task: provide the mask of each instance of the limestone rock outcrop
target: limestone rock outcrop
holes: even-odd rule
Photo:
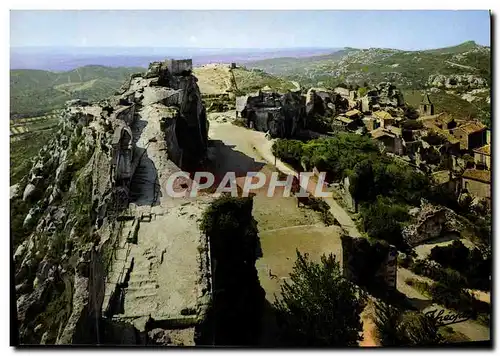
[[[315,115],[331,117],[340,113],[347,111],[349,107],[348,99],[343,96],[340,92],[338,92],[322,88],[310,88],[306,95],[306,115],[310,117]],[[347,95],[349,95],[349,89],[344,89],[347,91]],[[344,88],[335,88],[339,90]]]
[[[359,99],[359,104],[361,111],[365,113],[382,109],[393,108],[391,109],[399,108],[404,106],[404,98],[402,93],[396,86],[389,82],[381,82],[374,88],[368,91],[365,96]]]
[[[457,214],[450,209],[443,206],[438,206],[430,204],[424,203],[421,208],[412,210],[413,218],[413,222],[402,229],[402,235],[405,241],[411,246],[415,246],[425,241],[451,233],[459,234],[464,228],[464,226]]]
[[[163,155],[180,169],[189,170],[205,158],[208,138],[208,124],[196,78],[191,73],[191,60],[169,61],[151,63],[147,73],[135,73],[114,96],[94,103],[77,100],[69,101],[61,114],[59,127],[51,140],[39,152],[30,171],[20,182],[11,196],[11,214],[19,336],[21,344],[54,343],[95,343],[97,335],[96,327],[104,297],[104,283],[107,265],[115,247],[119,230],[119,217],[130,202],[130,183],[143,153],[137,146],[133,127],[145,129],[147,115],[160,115],[165,144]],[[200,268],[206,268],[207,261],[200,261]],[[206,294],[206,290],[200,290],[200,295]]]
[[[297,131],[306,125],[303,119],[305,112],[305,98],[300,93],[290,92],[283,94],[272,92],[259,91],[258,93],[246,95],[236,98],[236,112],[245,122],[246,126],[260,131],[267,132],[273,137],[293,137]]]

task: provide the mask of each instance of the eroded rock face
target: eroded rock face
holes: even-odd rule
[[[303,119],[306,109],[305,98],[298,93],[292,92],[281,94],[274,92],[266,92],[260,91],[257,93],[236,98],[236,110],[248,127],[264,132],[268,132],[273,137],[293,137],[297,131],[305,126]]]
[[[477,89],[486,88],[488,85],[487,81],[483,78],[470,74],[464,74],[446,75],[437,74],[429,76],[428,80],[428,84],[433,87],[439,88],[454,89],[464,88]]]
[[[349,103],[347,99],[340,94],[342,93],[320,88],[310,88],[306,95],[306,115],[310,117],[315,115],[324,116],[333,116],[337,114],[345,112],[349,107]],[[344,88],[335,88],[339,90]],[[349,90],[346,89],[349,96]]]
[[[29,174],[23,178],[11,199],[11,217],[18,216],[22,219],[16,226],[23,225],[27,232],[25,236],[15,235],[14,255],[17,307],[21,343],[91,343],[96,342],[95,317],[100,315],[104,294],[105,262],[102,255],[113,249],[118,229],[117,217],[129,203],[129,185],[139,158],[132,130],[143,115],[160,115],[165,123],[163,132],[166,139],[165,159],[170,160],[182,168],[195,164],[206,155],[208,128],[205,112],[196,78],[190,74],[189,61],[152,63],[147,73],[135,73],[114,96],[96,103],[89,103],[77,100],[68,102],[60,117],[60,125],[52,140],[41,149]],[[48,305],[53,301],[68,307],[57,314]],[[49,313],[40,319],[40,313]]]
[[[459,234],[464,228],[457,215],[450,209],[442,206],[438,206],[430,204],[425,204],[417,211],[412,211],[414,222],[402,229],[402,235],[405,240],[410,246],[414,246],[428,240],[442,236],[449,233],[455,233]]]
[[[374,111],[378,109],[398,108],[404,106],[404,98],[402,93],[396,86],[389,82],[380,82],[375,88],[368,91],[365,96],[359,99],[359,104],[361,111],[366,112]]]

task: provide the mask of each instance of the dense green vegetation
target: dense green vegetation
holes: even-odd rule
[[[477,247],[471,250],[464,245],[461,241],[457,240],[450,245],[442,247],[437,246],[432,249],[429,258],[437,262],[446,268],[450,268],[458,272],[464,277],[465,283],[469,288],[485,290],[487,291],[491,290],[491,282],[489,278],[491,274],[492,266],[491,254],[484,255]]]
[[[442,337],[439,335],[436,321],[419,312],[411,311],[405,311],[380,301],[375,304],[375,323],[378,336],[382,346],[429,346],[437,344],[443,341]]]
[[[421,197],[426,197],[429,193],[430,179],[422,173],[407,165],[397,162],[380,152],[376,143],[368,137],[350,133],[340,133],[333,137],[314,140],[305,143],[295,140],[277,140],[273,145],[273,154],[300,170],[312,170],[315,166],[319,171],[327,173],[327,179],[331,181],[339,181],[346,177],[350,179],[350,192],[356,201],[361,204],[360,214],[362,218],[362,227],[372,237],[386,240],[400,248],[404,247],[400,230],[409,219],[407,212],[409,205],[419,205]]]
[[[362,323],[359,316],[365,306],[364,294],[360,294],[355,285],[343,277],[339,262],[331,253],[328,257],[323,255],[320,263],[315,263],[297,251],[297,259],[290,277],[291,282],[285,281],[281,287],[281,298],[277,299],[274,305],[276,309],[278,323],[281,327],[281,338],[283,343],[288,346],[310,347],[333,346],[339,347],[346,346],[356,346],[361,338]]]
[[[370,156],[380,156],[377,144],[368,137],[347,133],[340,133],[334,137],[317,139],[302,143],[301,141],[280,139],[275,142],[272,149],[274,154],[281,159],[297,168],[302,167],[307,170],[311,170],[315,167],[320,171],[327,172],[328,181],[338,181],[348,175],[349,171],[353,169],[356,163]]]
[[[394,245],[400,249],[406,248],[401,233],[402,228],[409,219],[408,208],[405,204],[399,204],[393,199],[381,196],[378,196],[374,202],[363,204],[362,203],[360,211],[362,218],[363,229],[369,236],[377,239],[384,240]]]
[[[39,70],[10,70],[10,117],[37,116],[42,115],[57,108],[61,108],[68,99],[100,100],[109,96],[122,85],[125,80],[129,78],[130,74],[144,71],[144,68],[132,67],[124,67],[116,68],[100,66],[87,66],[64,72],[54,72]]]
[[[32,166],[32,158],[37,155],[40,149],[49,142],[53,134],[53,129],[41,132],[31,132],[23,135],[21,139],[17,140],[11,140],[10,145],[10,185],[18,183],[22,177],[28,173]]]
[[[355,257],[343,262],[350,272],[350,279],[358,285],[373,294],[385,294],[386,290],[381,290],[380,287],[385,285],[384,277],[378,274],[381,267],[385,267],[384,264],[390,251],[389,243],[383,241],[371,240],[364,238],[353,238],[344,234],[341,238],[343,248],[347,249]]]

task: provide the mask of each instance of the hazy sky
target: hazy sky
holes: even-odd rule
[[[147,11],[106,10],[92,11],[69,11],[11,11],[11,46],[70,46],[183,47],[228,48],[341,47],[347,46],[360,48],[379,47],[405,49],[418,49],[435,48],[454,45],[471,39],[482,45],[490,45],[490,19],[488,11],[278,11],[179,11],[175,10]]]

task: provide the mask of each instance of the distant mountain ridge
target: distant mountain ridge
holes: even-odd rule
[[[248,61],[287,56],[296,58],[300,57],[326,54],[340,50],[335,48],[281,48],[247,49],[243,48],[229,49],[201,48],[183,48],[115,47],[104,48],[82,47],[54,48],[45,47],[10,47],[10,69],[36,69],[57,71],[69,70],[88,65],[102,65],[112,67],[147,67],[150,62],[171,58],[177,59],[186,58],[191,58],[195,67],[210,63],[233,62],[244,63]]]
[[[471,74],[489,80],[491,73],[490,47],[478,45],[473,41],[468,41],[456,46],[429,50],[409,51],[394,49],[375,48],[359,49],[347,47],[328,55],[315,56],[299,58],[284,57],[246,63],[247,67],[261,69],[271,74],[289,77],[304,83],[315,84],[321,81],[333,80],[362,85],[365,81],[375,83],[382,81],[390,81],[405,88],[420,89],[426,87],[430,76],[435,75]]]

